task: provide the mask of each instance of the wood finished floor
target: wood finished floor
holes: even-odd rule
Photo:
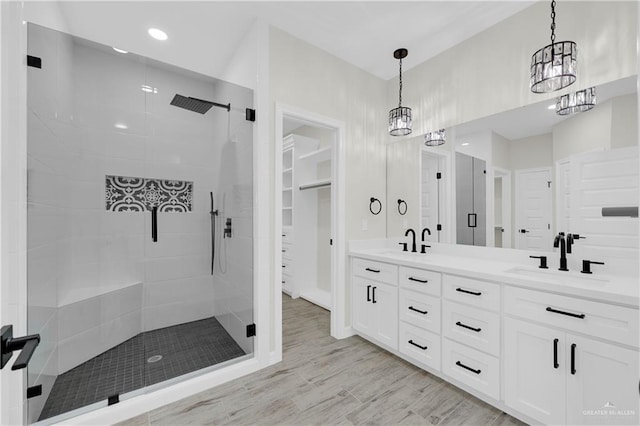
[[[329,312],[301,299],[293,299],[283,294],[283,362],[241,378],[141,415],[120,424],[124,426],[153,425],[357,425],[363,424],[380,425],[518,425],[522,423],[434,376],[398,358],[357,336],[341,340],[337,340],[329,336]]]

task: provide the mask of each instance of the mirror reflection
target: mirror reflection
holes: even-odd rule
[[[588,233],[594,217],[602,217],[602,207],[637,207],[638,139],[636,76],[601,85],[596,88],[598,103],[591,111],[559,116],[555,110],[555,98],[459,125],[447,130],[447,144],[437,147],[426,147],[422,136],[391,143],[387,146],[387,163],[388,237],[401,237],[408,228],[420,230],[425,227],[431,230],[431,241],[470,245],[552,251],[553,237],[559,232]],[[399,199],[407,203],[407,213],[401,216],[396,208]],[[608,239],[607,244],[625,244],[622,235],[618,238]]]

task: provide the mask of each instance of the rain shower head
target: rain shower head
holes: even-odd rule
[[[170,103],[171,105],[185,109],[202,114],[205,114],[212,106],[216,106],[230,111],[230,104],[225,105],[205,100],[203,100],[191,97],[186,97],[179,94],[176,94]]]

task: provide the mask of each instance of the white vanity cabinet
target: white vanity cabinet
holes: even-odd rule
[[[400,296],[399,307],[399,352],[418,365],[426,366],[439,371],[441,366],[441,340],[440,336],[441,326],[441,273],[401,266],[399,266],[399,292]]]
[[[352,327],[363,336],[394,350],[398,350],[398,305],[397,266],[355,258],[352,262]]]
[[[505,317],[505,404],[512,408],[546,424],[638,424],[639,402],[639,362],[638,351],[620,346],[614,342],[631,329],[637,331],[637,310],[595,302],[518,288],[506,288],[505,312],[514,317]],[[580,336],[572,331],[584,333],[590,337]],[[532,321],[551,324],[535,325]],[[627,343],[638,342],[632,337]]]

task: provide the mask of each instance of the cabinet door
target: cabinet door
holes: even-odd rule
[[[387,284],[375,283],[372,293],[372,300],[373,312],[376,323],[376,333],[374,336],[375,339],[395,350],[398,350],[398,288]]]
[[[604,424],[639,424],[639,400],[638,396],[639,364],[638,352],[622,348],[609,344],[567,334],[566,346],[567,358],[567,424],[597,425]],[[571,368],[572,359],[575,369]]]
[[[565,424],[565,393],[567,364],[565,366],[565,333],[556,331],[510,318],[506,318],[504,322],[505,327],[504,362],[505,403],[510,407],[539,421],[544,424]],[[554,353],[557,346],[557,358]]]
[[[371,295],[373,286],[378,284],[373,281],[359,277],[352,277],[352,283],[353,287],[352,296],[352,327],[359,332],[375,338],[375,318],[373,314],[373,307]]]

